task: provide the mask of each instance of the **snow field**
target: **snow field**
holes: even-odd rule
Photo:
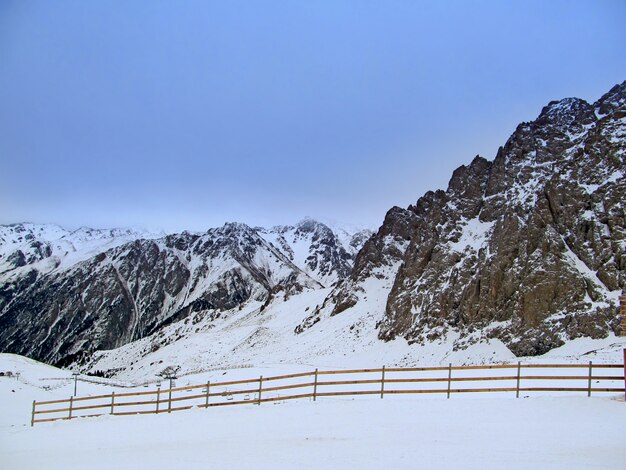
[[[511,469],[545,468],[556,469],[621,469],[626,461],[624,434],[626,430],[626,404],[623,400],[600,398],[542,398],[527,399],[429,400],[410,399],[380,400],[323,399],[316,402],[294,402],[278,405],[218,408],[161,415],[130,417],[105,417],[54,423],[5,432],[0,445],[5,468],[18,469],[36,468],[61,469],[182,469],[195,468],[270,469],[285,468],[366,469],[370,468]]]
[[[51,469],[144,469],[228,468],[233,469],[322,468],[335,469],[356,468],[520,469],[524,468],[575,469],[581,468],[622,469],[626,460],[626,406],[623,393],[607,393],[589,398],[583,393],[554,396],[539,393],[525,394],[515,400],[515,393],[493,394],[453,394],[449,400],[443,395],[386,395],[382,400],[376,395],[353,397],[318,397],[316,403],[309,399],[270,402],[254,405],[215,407],[155,415],[109,416],[43,423],[30,427],[31,400],[64,399],[72,395],[74,384],[69,373],[16,355],[0,354],[0,370],[20,371],[20,377],[0,377],[0,452],[3,468],[18,469],[44,468]],[[266,367],[211,371],[178,379],[176,385],[183,388],[207,381],[235,381],[256,377],[308,372],[310,367],[299,365],[273,364]],[[112,386],[78,382],[78,396],[110,394]],[[155,384],[127,389],[114,388],[118,392],[154,390]],[[301,377],[274,381],[271,385],[287,384],[310,379]],[[609,362],[617,362],[617,354],[606,347]],[[597,342],[583,342],[577,347],[570,345],[568,353]],[[379,373],[346,375],[372,379]],[[386,379],[396,377],[402,373],[386,371]],[[497,373],[510,374],[510,369],[496,369]],[[247,384],[228,386],[232,391]],[[552,358],[543,358],[544,362],[557,362]],[[445,378],[448,371],[437,371]]]

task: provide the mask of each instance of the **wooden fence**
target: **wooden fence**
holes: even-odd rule
[[[207,383],[191,386],[136,392],[70,398],[58,400],[33,402],[31,424],[52,421],[106,415],[156,414],[189,409],[248,404],[275,403],[296,399],[317,399],[323,397],[374,395],[379,396],[409,394],[445,394],[447,398],[456,393],[514,393],[519,398],[520,393],[541,392],[575,392],[590,396],[594,393],[615,392],[626,392],[626,368],[624,364],[589,364],[515,364],[471,366],[422,367],[402,368],[394,367],[374,369],[316,371],[252,379]]]

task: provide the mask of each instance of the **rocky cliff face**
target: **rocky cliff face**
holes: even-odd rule
[[[2,352],[14,352],[56,364],[67,364],[84,361],[96,350],[115,348],[154,333],[165,325],[192,316],[195,322],[207,318],[216,318],[249,302],[267,304],[280,291],[284,297],[306,289],[322,288],[319,280],[335,280],[345,276],[351,266],[352,256],[328,227],[308,219],[294,227],[270,230],[254,229],[242,224],[229,224],[202,234],[185,233],[154,239],[140,238],[140,234],[116,233],[104,238],[101,232],[85,230],[69,234],[56,227],[23,224],[1,227],[2,240],[0,284],[0,344]],[[89,250],[66,249],[78,245],[81,239]],[[297,260],[291,235],[299,239]]]
[[[460,348],[485,338],[499,338],[517,355],[539,355],[578,336],[603,337],[618,327],[617,298],[624,286],[626,231],[624,200],[626,185],[626,82],[613,88],[594,105],[573,97],[548,104],[534,122],[520,124],[492,163],[480,157],[454,171],[447,190],[427,193],[408,209],[392,208],[380,229],[365,245],[357,257],[352,274],[329,295],[326,302],[295,330],[301,332],[328,316],[336,315],[363,302],[373,280],[382,281],[380,295],[387,295],[386,310],[380,312],[379,337],[385,341],[401,336],[413,343],[424,343],[452,333],[459,336],[455,346]]]

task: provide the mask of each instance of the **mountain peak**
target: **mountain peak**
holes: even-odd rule
[[[308,232],[312,233],[317,232],[323,232],[327,233],[328,232],[332,233],[332,230],[325,224],[314,219],[310,217],[306,217],[296,224],[297,230],[304,232]]]
[[[595,120],[594,109],[587,101],[579,98],[565,98],[557,101],[551,101],[548,105],[543,108],[539,116],[535,122],[538,125],[543,126],[547,125],[568,126],[575,122],[582,124],[587,124]]]
[[[252,230],[251,227],[244,223],[240,222],[226,222],[222,227],[223,230],[232,231],[245,231]]]
[[[257,230],[244,223],[238,222],[227,222],[221,227],[214,229],[209,229],[208,233],[218,234],[229,237],[233,237],[244,236],[248,237],[253,235],[257,233]]]
[[[606,115],[618,109],[626,112],[626,80],[620,84],[616,85],[598,100],[594,105],[597,109],[599,115]]]

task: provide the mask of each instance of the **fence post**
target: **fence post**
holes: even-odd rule
[[[451,381],[452,369],[452,365],[453,364],[449,363],[448,374],[448,381],[447,396],[448,400],[450,398],[451,388]]]
[[[160,385],[157,385],[157,390],[156,407],[156,414],[160,413],[159,412],[160,396]]]
[[[384,393],[385,374],[385,367],[383,364],[382,368],[381,387],[381,389],[380,398],[383,399]]]
[[[315,371],[314,380],[313,400],[314,401],[316,401],[317,390],[318,376],[318,370],[316,367]]]
[[[210,385],[210,381],[208,381],[206,387],[206,395],[205,408],[208,407],[209,403]]]
[[[35,426],[34,425],[35,413],[36,404],[36,402],[35,400],[33,401],[32,410],[31,423],[31,427]]]
[[[168,413],[171,413],[172,401],[171,402],[172,396],[172,379],[170,379],[170,385],[168,397]]]
[[[74,396],[70,397],[69,412],[69,414],[68,419],[71,420],[72,418],[73,401],[73,397]]]
[[[626,295],[622,295],[621,297],[620,295],[620,304],[621,324],[621,336],[626,336]]]
[[[521,361],[518,361],[517,374],[516,394],[516,398],[519,398],[520,385],[521,373]]]
[[[592,385],[592,361],[589,362],[588,377],[588,397],[591,397]]]
[[[261,401],[262,383],[263,378],[264,377],[260,376],[259,381],[258,399],[258,403],[257,403],[260,407]]]
[[[115,392],[112,392],[111,397],[110,414],[113,415],[114,413],[114,402]]]

